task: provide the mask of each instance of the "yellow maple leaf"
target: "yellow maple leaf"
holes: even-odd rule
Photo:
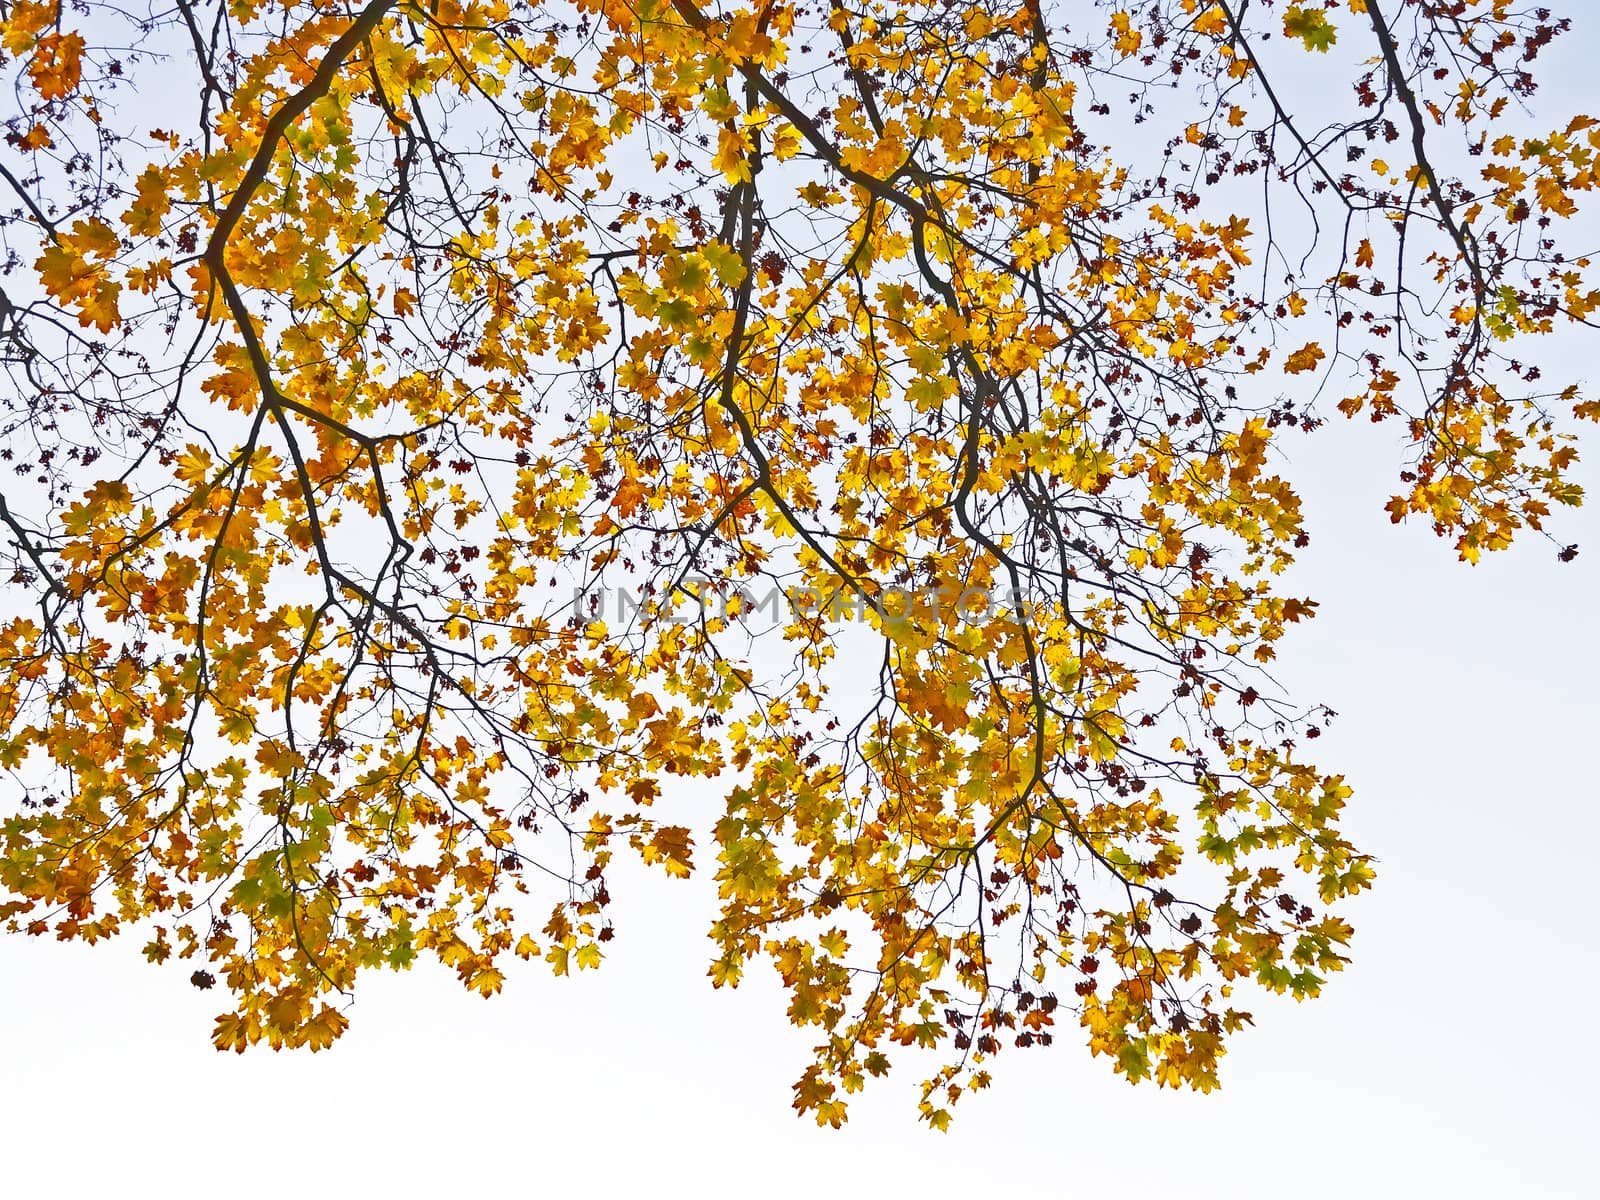
[[[1314,369],[1320,361],[1326,357],[1325,353],[1318,343],[1311,342],[1290,354],[1285,361],[1285,371],[1293,375]]]
[[[75,32],[51,32],[39,38],[28,66],[29,79],[42,98],[49,100],[61,99],[77,91],[81,76],[81,59],[85,44],[83,38]]]

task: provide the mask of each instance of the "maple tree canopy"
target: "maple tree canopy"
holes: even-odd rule
[[[1528,107],[1540,53],[1568,20],[1505,0],[1145,0],[1122,7],[1050,0],[426,0],[183,0],[145,15],[93,1],[8,0],[0,27],[9,96],[0,178],[4,606],[0,613],[0,917],[17,931],[96,941],[127,930],[226,1000],[215,1044],[324,1047],[342,1032],[359,974],[434,956],[487,997],[516,956],[565,972],[599,965],[614,931],[607,880],[619,854],[716,881],[710,981],[723,987],[765,961],[817,1042],[794,1105],[838,1125],[850,1094],[903,1058],[926,1070],[921,1115],[938,1128],[1004,1049],[1078,1039],[1131,1079],[1212,1089],[1224,1047],[1261,991],[1311,997],[1343,962],[1351,930],[1341,907],[1374,873],[1337,824],[1350,789],[1306,756],[1330,713],[1290,702],[1264,673],[1280,638],[1315,602],[1283,593],[1281,572],[1309,541],[1277,447],[1339,412],[1390,424],[1404,448],[1392,517],[1428,522],[1471,561],[1579,502],[1572,432],[1600,403],[1540,373],[1531,339],[1596,318],[1593,268],[1562,240],[1595,177],[1600,125]]]

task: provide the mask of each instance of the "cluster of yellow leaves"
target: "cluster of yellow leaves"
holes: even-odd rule
[[[939,1129],[1003,1048],[1050,1045],[1064,1024],[1130,1079],[1210,1090],[1229,1036],[1249,1022],[1238,987],[1314,997],[1352,936],[1340,906],[1373,876],[1337,824],[1350,788],[1300,755],[1327,715],[1287,705],[1259,669],[1315,606],[1277,583],[1306,537],[1294,488],[1271,467],[1283,432],[1315,424],[1295,401],[1255,409],[1237,390],[1272,369],[1293,389],[1347,364],[1329,336],[1287,339],[1286,323],[1319,315],[1306,296],[1384,296],[1376,233],[1326,280],[1295,278],[1280,302],[1251,290],[1260,227],[1097,146],[1083,69],[1039,4],[707,5],[691,0],[578,0],[569,10],[494,0],[410,5],[229,6],[238,59],[206,63],[207,127],[148,136],[148,160],[69,225],[36,211],[34,279],[44,301],[122,347],[174,347],[133,400],[96,374],[40,428],[71,452],[44,508],[6,518],[37,607],[0,625],[0,761],[24,796],[0,818],[0,916],[19,929],[93,940],[138,927],[151,960],[204,960],[233,998],[214,1030],[218,1047],[329,1045],[360,974],[433,956],[483,997],[502,990],[513,956],[566,972],[599,966],[613,933],[607,875],[620,849],[678,879],[706,870],[719,891],[710,980],[730,987],[763,961],[788,989],[790,1020],[817,1035],[793,1102],[825,1125],[844,1120],[849,1096],[906,1056],[930,1061],[920,1112]],[[1411,420],[1414,489],[1390,511],[1424,513],[1473,557],[1580,497],[1567,479],[1574,452],[1546,407],[1494,385],[1471,350],[1440,393],[1407,411],[1397,362],[1372,351],[1367,388],[1341,407]],[[1515,285],[1478,223],[1566,217],[1594,180],[1595,124],[1582,117],[1546,140],[1495,141],[1477,207],[1432,213],[1428,267],[1462,297],[1449,321],[1463,347],[1542,331],[1595,310],[1584,261]],[[1235,86],[1260,65],[1237,6],[1174,0],[1110,12],[1092,62],[1219,84],[1213,112],[1171,114],[1168,153],[1193,160],[1268,140]],[[22,1],[7,10],[0,42],[25,68],[46,145],[74,118],[98,124],[99,52],[58,27],[63,9]],[[1268,26],[1316,54],[1386,29],[1368,0],[1288,6]],[[1513,19],[1496,3],[1470,16],[1477,33]],[[1425,191],[1433,168],[1416,161],[1392,176]]]
[[[79,31],[55,29],[62,14],[60,5],[48,1],[21,0],[11,8],[0,44],[9,54],[26,58],[26,74],[29,85],[44,101],[59,100],[71,95],[78,89],[82,75],[82,63],[85,41]]]

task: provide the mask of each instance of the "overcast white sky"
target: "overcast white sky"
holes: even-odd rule
[[[845,1131],[820,1130],[791,1114],[789,1085],[803,1063],[806,1037],[786,1028],[779,993],[757,969],[738,992],[713,992],[704,976],[714,883],[618,874],[615,911],[621,927],[602,971],[559,981],[538,966],[514,968],[506,992],[486,1003],[437,966],[365,982],[346,1037],[325,1054],[216,1054],[207,1037],[218,996],[192,990],[183,971],[144,966],[135,937],[98,949],[0,937],[0,1189],[11,1195],[369,1195],[497,1194],[858,1195],[886,1186],[941,1194],[1031,1188],[1067,1193],[1146,1189],[1181,1197],[1404,1195],[1594,1197],[1600,1168],[1592,1090],[1600,1070],[1594,856],[1600,844],[1600,792],[1590,758],[1600,727],[1600,642],[1593,613],[1600,590],[1600,506],[1563,516],[1560,531],[1585,552],[1565,567],[1541,540],[1467,569],[1420,527],[1392,528],[1381,508],[1394,470],[1389,431],[1339,424],[1288,445],[1314,534],[1297,585],[1323,602],[1319,618],[1283,642],[1279,677],[1296,699],[1324,701],[1342,714],[1317,756],[1356,785],[1348,827],[1381,861],[1377,890],[1356,905],[1355,963],[1315,1003],[1259,1002],[1256,1030],[1234,1040],[1220,1093],[1205,1097],[1129,1087],[1064,1031],[1052,1050],[1000,1054],[994,1091],[964,1100],[948,1135],[915,1123],[916,1071],[904,1066],[856,1101]],[[1567,63],[1600,46],[1600,27],[1574,36]],[[1600,498],[1600,471],[1584,479]]]

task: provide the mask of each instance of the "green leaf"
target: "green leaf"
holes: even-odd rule
[[[1325,52],[1337,41],[1336,29],[1328,20],[1325,12],[1318,8],[1308,8],[1296,5],[1289,8],[1284,15],[1284,31],[1287,36],[1299,38],[1310,51]]]

